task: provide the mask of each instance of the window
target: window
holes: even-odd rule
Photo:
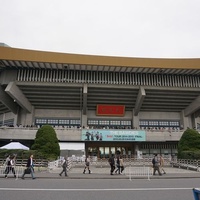
[[[88,125],[98,125],[98,120],[88,120]]]
[[[179,127],[179,122],[177,121],[171,121],[169,122],[170,126]]]
[[[59,124],[65,125],[69,125],[69,120],[61,119],[63,120],[59,120]]]
[[[120,121],[110,121],[110,125],[120,125]]]
[[[162,126],[169,126],[169,122],[167,121],[159,121],[159,125]]]
[[[39,124],[47,124],[47,119],[36,119],[36,125]]]
[[[100,122],[99,120],[99,125],[109,125],[109,121],[105,120],[101,120]]]
[[[149,126],[158,126],[158,121],[149,121]]]
[[[124,125],[131,126],[131,121],[121,121],[121,125]]]
[[[73,125],[79,125],[80,124],[80,120],[70,120],[70,124]]]
[[[56,119],[52,118],[50,119],[46,118],[48,119],[42,118],[38,118],[36,119],[35,120],[35,125],[42,125],[47,124],[59,126],[60,125],[78,125],[79,127],[80,123],[80,119]]]
[[[48,124],[53,124],[57,125],[58,124],[58,120],[52,119],[48,119]]]

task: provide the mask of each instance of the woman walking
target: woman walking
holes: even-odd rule
[[[86,171],[87,168],[90,175],[91,174],[90,165],[90,156],[87,156],[85,160],[85,167],[83,173],[84,175]]]

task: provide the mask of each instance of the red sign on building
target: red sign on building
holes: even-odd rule
[[[108,105],[98,104],[97,107],[96,111],[96,115],[109,116],[124,116],[125,112],[125,106],[121,105]]]

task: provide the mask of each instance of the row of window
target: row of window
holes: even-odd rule
[[[80,126],[81,122],[80,119],[65,119],[41,118],[37,118],[35,121],[35,125],[42,125],[46,124],[55,125],[65,125]],[[116,126],[120,127],[121,126],[127,126],[132,127],[132,121],[130,120],[110,120],[92,119],[88,119],[88,126],[106,126],[110,127]],[[180,121],[161,120],[140,120],[139,123],[140,128],[151,127],[180,127]],[[14,119],[8,119],[10,120],[0,121],[0,125],[13,125],[14,123]]]
[[[141,149],[177,149],[177,147],[178,149],[177,144],[142,144]]]
[[[80,126],[80,119],[49,119],[41,118],[37,118],[35,121],[35,125],[42,125],[46,124],[55,125],[71,125]]]
[[[7,119],[9,120],[0,121],[0,126],[4,126],[2,125],[7,126],[13,126],[14,122],[14,119]]]
[[[127,121],[123,120],[96,120],[90,119],[88,120],[88,124],[89,126],[96,125],[103,125],[108,126],[117,125],[121,126],[119,125],[126,126],[131,126],[132,122],[131,124],[131,120],[125,120]]]
[[[139,123],[140,127],[180,127],[180,121],[171,121],[167,120],[169,121],[163,120],[140,120]]]

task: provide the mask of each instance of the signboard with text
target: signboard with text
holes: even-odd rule
[[[82,136],[81,140],[84,141],[121,141],[125,142],[140,141],[146,141],[146,135],[145,131],[127,130],[120,130],[102,129],[83,129],[82,132]]]
[[[96,115],[107,116],[124,116],[125,112],[125,106],[123,105],[110,105],[98,104],[97,107],[96,111]]]

